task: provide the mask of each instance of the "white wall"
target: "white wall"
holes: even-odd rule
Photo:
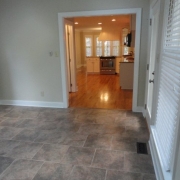
[[[61,81],[60,62],[59,57],[55,57],[54,51],[59,53],[58,14],[60,12],[99,10],[125,8],[143,8],[142,23],[142,27],[140,57],[139,87],[138,94],[138,105],[142,107],[144,103],[145,85],[145,75],[146,69],[147,47],[148,27],[149,5],[149,0],[110,0],[93,0],[89,1],[79,0],[65,0],[67,1],[59,0],[5,0],[0,0],[0,70],[1,74],[0,85],[1,85],[0,98],[4,100],[22,100],[59,102],[62,101],[62,92]],[[49,51],[53,51],[53,57],[49,56]],[[40,91],[44,91],[45,95],[41,97]]]

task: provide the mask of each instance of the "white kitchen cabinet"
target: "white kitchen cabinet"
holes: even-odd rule
[[[99,73],[100,71],[100,62],[99,58],[94,58],[94,72]]]
[[[99,58],[94,58],[88,57],[90,58],[86,58],[87,66],[87,73],[99,73],[100,71],[100,62]]]
[[[92,60],[90,59],[92,58],[88,58],[86,59],[87,65],[87,72],[91,73],[90,72],[92,73],[94,68],[93,67],[94,65]]]

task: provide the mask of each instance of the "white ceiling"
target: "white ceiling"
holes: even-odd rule
[[[74,23],[77,22],[79,23],[74,25],[74,26],[76,30],[83,30],[88,29],[101,30],[101,27],[105,26],[116,27],[130,27],[131,15],[113,15],[111,16],[99,16],[81,17],[75,17],[68,20],[70,20],[74,22]],[[101,25],[97,24],[100,22],[103,24]],[[117,21],[112,21],[112,19],[114,19]]]

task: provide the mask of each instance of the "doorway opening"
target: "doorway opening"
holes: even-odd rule
[[[91,16],[101,16],[110,15],[115,14],[113,15],[130,14],[135,14],[136,16],[136,29],[135,36],[136,40],[135,45],[136,46],[135,51],[134,71],[133,93],[133,99],[132,110],[136,112],[139,111],[137,103],[138,82],[139,60],[140,38],[141,16],[141,9],[122,9],[118,10],[113,10],[97,11],[77,12],[64,13],[60,13],[58,14],[59,18],[59,30],[60,40],[63,36],[64,38],[65,31],[63,27],[61,26],[65,24],[64,20],[67,18]],[[62,79],[63,99],[63,103],[64,107],[68,107],[69,105],[69,94],[67,76],[67,70],[66,55],[66,48],[63,43],[64,42],[60,41],[60,45],[61,63],[62,64],[61,68],[63,80]],[[107,96],[102,94],[101,98],[107,99]],[[96,76],[95,74],[91,75],[91,76],[95,77]]]
[[[77,80],[78,92],[70,91],[69,98],[69,107],[80,107],[97,108],[120,109],[132,110],[133,75],[134,54],[135,34],[136,14],[128,14],[126,15],[96,16],[84,17],[74,17],[67,20],[74,22],[75,36],[76,66],[77,72]],[[128,36],[131,36],[131,39],[127,39]],[[120,72],[120,65],[122,69]],[[68,38],[65,39],[68,41]]]

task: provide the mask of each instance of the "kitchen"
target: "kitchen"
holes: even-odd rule
[[[75,36],[76,58],[77,75],[77,79],[78,91],[70,94],[69,103],[71,108],[76,106],[81,107],[104,108],[127,109],[132,109],[133,77],[134,57],[134,53],[136,16],[133,14],[131,15],[120,15],[97,17],[82,17],[74,18]],[[92,86],[101,89],[103,88],[98,85],[103,81],[108,81],[112,83],[108,89],[108,91],[98,92],[100,90],[96,89],[89,92]],[[92,81],[93,83],[90,88],[83,91],[83,92],[79,89],[83,88],[88,87],[87,83]],[[116,86],[117,95],[111,93]],[[81,98],[82,94],[86,94],[88,93],[87,97]],[[132,36],[127,39],[129,33]],[[94,91],[97,95],[92,95]],[[109,80],[105,80],[108,76]],[[115,86],[111,87],[113,83]],[[77,101],[80,99],[81,103]],[[82,101],[86,101],[83,104]],[[113,70],[109,69],[113,68]]]

